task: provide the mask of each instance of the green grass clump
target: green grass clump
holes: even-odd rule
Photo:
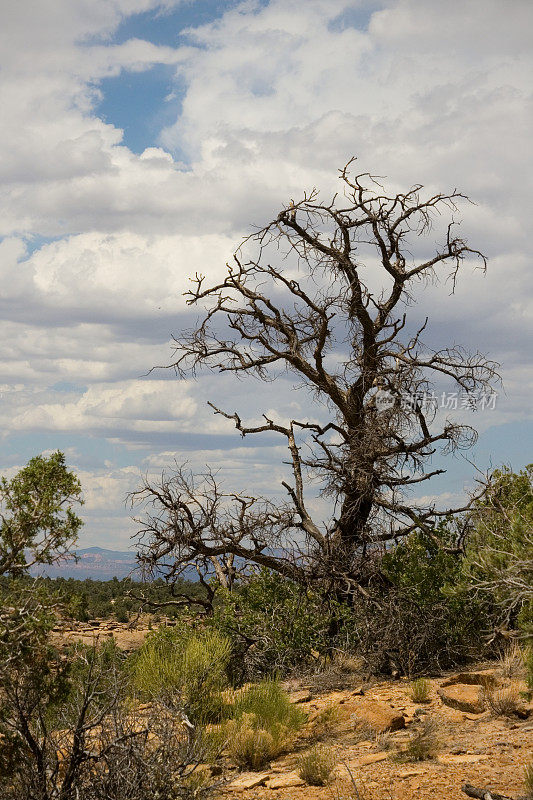
[[[335,755],[332,749],[321,745],[316,745],[310,750],[301,756],[298,761],[298,774],[307,784],[315,786],[322,786],[328,783],[330,779],[336,763]]]
[[[160,697],[172,707],[178,707],[186,712],[194,723],[214,722],[219,720],[223,712],[223,703],[221,692],[228,684],[226,672],[231,653],[230,640],[213,630],[198,631],[184,627],[162,628],[149,634],[145,642],[134,658],[132,680],[134,688],[145,698]]]
[[[234,720],[228,723],[227,730],[229,737],[229,754],[240,768],[258,771],[267,764],[283,750],[284,741],[281,735],[281,730],[276,731],[276,738],[269,732],[257,726],[257,721],[253,715],[245,715],[238,721]]]
[[[232,713],[233,719],[228,722],[226,726],[229,753],[238,765],[244,768],[259,769],[288,748],[307,718],[304,713],[290,702],[289,696],[276,681],[267,680],[253,685],[240,692],[236,697]]]
[[[425,678],[421,677],[412,682],[410,686],[410,694],[411,698],[414,703],[426,703],[430,701],[431,695],[431,686],[430,681]]]
[[[266,680],[256,684],[252,685],[239,693],[235,700],[233,716],[237,719],[245,714],[253,714],[257,721],[258,726],[268,730],[273,730],[276,726],[283,725],[288,731],[296,732],[301,728],[306,719],[305,713],[295,705],[290,702],[289,696],[276,680]]]

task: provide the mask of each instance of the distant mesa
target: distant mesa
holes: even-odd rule
[[[77,561],[71,557],[67,557],[51,565],[42,565],[31,570],[31,574],[35,576],[40,575],[56,578],[68,578],[104,580],[109,580],[115,577],[121,579],[129,576],[136,567],[135,553],[128,551],[116,551],[98,547],[90,547],[76,551]],[[130,576],[134,579],[139,580],[141,576],[137,573]]]

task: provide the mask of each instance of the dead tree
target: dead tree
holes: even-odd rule
[[[140,706],[130,689],[118,663],[107,661],[104,649],[79,647],[70,652],[67,661],[49,649],[34,649],[28,662],[2,674],[0,681],[0,795],[6,800],[126,800],[158,797],[189,798],[192,791],[190,783],[207,753],[201,737],[180,708],[170,709],[156,696],[150,704]],[[207,797],[219,781],[200,780],[195,797]]]
[[[510,797],[490,790],[479,789],[465,782],[462,786],[462,792],[472,798],[478,798],[478,800],[514,800]],[[527,798],[522,798],[522,800],[527,800]]]
[[[428,320],[415,326],[411,309],[416,284],[448,277],[453,289],[462,262],[472,258],[484,271],[486,258],[457,235],[453,216],[465,196],[456,191],[424,198],[421,185],[391,196],[368,174],[351,175],[351,162],[339,173],[343,192],[324,204],[315,190],[281,210],[275,219],[240,245],[223,281],[211,286],[197,273],[186,302],[206,310],[196,328],[176,337],[174,368],[182,378],[206,369],[269,381],[285,372],[315,397],[316,418],[281,420],[264,416],[262,424],[246,424],[239,415],[210,403],[215,413],[228,418],[244,438],[256,434],[280,437],[287,445],[292,478],[283,483],[287,499],[281,503],[243,494],[224,494],[211,472],[197,478],[180,468],[163,476],[160,486],[147,482],[135,498],[153,504],[141,527],[139,559],[147,570],[159,569],[172,579],[191,563],[226,583],[235,572],[235,563],[268,567],[297,582],[334,588],[345,596],[365,593],[376,550],[420,528],[433,537],[436,525],[447,516],[468,510],[469,503],[453,509],[412,502],[410,492],[445,470],[425,468],[437,448],[448,452],[472,445],[476,431],[449,419],[439,421],[434,407],[435,393],[445,387],[462,393],[467,400],[492,390],[499,366],[478,352],[470,353],[458,345],[435,350],[423,342]],[[319,480],[323,496],[331,500],[331,515],[324,525],[313,517],[308,505],[307,480]],[[445,213],[448,218],[440,248],[427,254],[427,237]]]

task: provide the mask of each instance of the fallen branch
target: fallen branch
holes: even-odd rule
[[[466,783],[462,787],[463,793],[472,798],[478,798],[478,800],[512,800],[514,799],[488,790],[478,789],[470,784]]]

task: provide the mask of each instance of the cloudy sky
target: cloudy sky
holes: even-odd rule
[[[462,232],[490,258],[487,274],[467,268],[452,297],[449,285],[428,289],[423,301],[436,339],[482,349],[503,365],[504,389],[494,409],[478,412],[474,422],[482,433],[473,457],[480,468],[507,462],[517,469],[530,461],[532,376],[528,364],[531,336],[531,37],[533,5],[527,0],[164,0],[3,0],[0,36],[0,202],[1,326],[0,403],[3,474],[11,475],[33,455],[60,448],[81,477],[86,494],[85,525],[80,544],[126,549],[133,529],[124,500],[145,473],[156,474],[175,460],[219,468],[228,486],[269,490],[281,474],[283,453],[268,440],[242,442],[224,420],[211,416],[206,399],[254,415],[274,407],[287,414],[306,414],[306,402],[283,380],[266,389],[212,376],[180,381],[170,371],[147,371],[171,360],[170,337],[194,321],[181,296],[196,270],[217,277],[240,239],[256,224],[266,223],[289,199],[316,185],[327,195],[335,188],[337,170],[354,154],[362,170],[385,176],[392,189],[423,182],[430,191],[462,189],[476,202],[462,210]],[[472,482],[473,466],[457,460],[438,492],[456,497]]]

